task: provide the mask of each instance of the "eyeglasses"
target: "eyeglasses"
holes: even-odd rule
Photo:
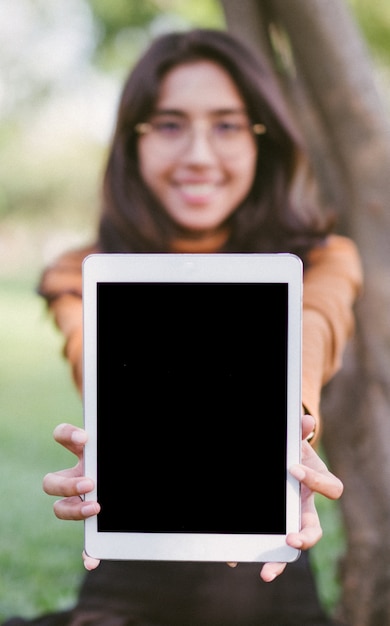
[[[250,141],[257,135],[261,135],[266,132],[266,128],[262,123],[251,124],[244,113],[228,113],[210,120],[199,120],[192,122],[183,116],[175,114],[165,114],[157,115],[148,122],[138,123],[135,127],[135,131],[138,135],[149,136],[155,150],[168,155],[176,155],[188,149],[196,135],[196,131],[202,131],[213,151],[221,158],[233,158],[242,154],[250,145]]]

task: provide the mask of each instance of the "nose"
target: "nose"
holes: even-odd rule
[[[189,133],[185,147],[182,154],[182,158],[187,162],[203,164],[214,163],[217,157],[216,153],[211,142],[209,128],[203,125],[200,127],[193,127]]]

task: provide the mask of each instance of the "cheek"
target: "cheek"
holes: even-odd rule
[[[139,172],[144,183],[153,191],[158,187],[159,178],[163,172],[164,166],[161,162],[161,159],[155,157],[154,153],[149,150],[146,142],[141,139],[138,146],[138,154]]]
[[[257,165],[257,155],[255,154],[253,155],[249,155],[248,157],[241,165],[236,171],[236,179],[238,183],[242,188],[244,194],[248,194],[253,185],[256,173]]]

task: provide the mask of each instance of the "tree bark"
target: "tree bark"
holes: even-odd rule
[[[306,138],[326,201],[335,204],[340,218],[340,228],[355,240],[360,250],[365,274],[365,288],[356,308],[356,333],[347,350],[342,369],[325,391],[322,409],[324,420],[323,443],[332,470],[344,481],[345,489],[341,504],[347,539],[347,548],[342,571],[342,598],[338,613],[350,626],[385,626],[390,624],[390,464],[390,347],[390,134],[389,121],[375,84],[373,68],[362,36],[344,0],[243,0],[240,14],[232,15],[233,0],[222,0],[229,29],[239,34],[250,32],[250,40],[255,42],[255,28],[259,30],[260,44],[264,50],[264,33],[270,32],[270,25],[277,26],[286,37],[292,53],[290,66],[286,66],[285,81],[287,97]]]

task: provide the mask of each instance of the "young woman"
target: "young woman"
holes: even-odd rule
[[[331,233],[332,223],[319,211],[301,177],[306,160],[302,142],[285,109],[275,79],[263,59],[257,58],[240,42],[222,31],[198,30],[159,37],[135,66],[124,87],[103,184],[103,201],[96,242],[87,248],[67,253],[43,273],[40,290],[65,337],[65,353],[72,366],[75,383],[82,390],[82,321],[81,262],[90,252],[294,252],[304,260],[303,391],[303,422],[302,465],[291,470],[302,483],[302,531],[288,537],[289,544],[307,551],[322,535],[314,503],[314,491],[334,499],[340,497],[343,485],[328,470],[306,438],[313,444],[320,432],[319,408],[321,388],[339,368],[345,344],[353,329],[353,305],[362,284],[358,253],[350,240]],[[332,623],[320,607],[306,551],[297,562],[289,565],[269,563],[260,568],[255,564],[240,564],[236,569],[215,563],[98,562],[83,555],[87,573],[76,606],[69,611],[37,618],[36,624],[167,626],[318,626]],[[92,490],[92,481],[82,473],[83,447],[88,434],[67,423],[56,428],[55,439],[78,456],[76,467],[45,476],[44,491],[61,498],[53,507],[58,518],[81,520],[100,511],[98,503],[84,503],[79,496]],[[25,622],[17,618],[8,623],[16,626]]]

